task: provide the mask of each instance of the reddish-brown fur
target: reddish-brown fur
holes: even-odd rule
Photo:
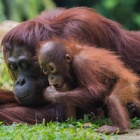
[[[56,39],[52,39],[42,44],[38,52],[39,61],[43,63],[47,62],[47,63],[51,62],[58,66],[58,63],[62,62],[61,65],[62,69],[57,68],[59,72],[63,73],[67,73],[67,65],[64,65],[65,57],[69,53],[72,57],[72,61],[69,65],[70,69],[74,71],[74,77],[72,74],[71,76],[73,82],[75,82],[71,84],[78,85],[74,89],[69,91],[63,92],[56,92],[54,95],[51,90],[51,94],[47,89],[44,95],[44,97],[58,103],[63,102],[71,105],[72,106],[77,106],[82,108],[86,108],[88,106],[93,102],[102,100],[106,100],[106,104],[108,105],[109,114],[116,126],[115,128],[110,126],[105,129],[104,126],[99,129],[99,131],[106,131],[106,133],[112,133],[116,131],[115,129],[120,130],[119,134],[120,133],[124,133],[128,131],[129,125],[127,112],[125,106],[129,103],[135,103],[140,110],[139,92],[140,90],[138,86],[139,81],[139,77],[132,72],[131,70],[127,69],[115,54],[105,49],[97,48],[94,46],[80,45],[74,42],[65,41]],[[51,48],[47,49],[47,48],[51,41]],[[67,110],[70,110],[69,106]],[[47,47],[46,50],[43,48]],[[65,80],[69,80],[68,78]],[[116,83],[112,82],[116,81]],[[46,51],[43,53],[41,52]]]
[[[63,9],[58,9],[54,11],[46,12],[44,12],[33,20],[26,21],[22,23],[15,28],[10,31],[4,38],[2,44],[8,43],[13,44],[17,43],[18,44],[25,44],[30,48],[36,46],[37,41],[40,41],[45,40],[53,36],[56,36],[60,38],[67,38],[72,37],[79,41],[81,43],[86,43],[92,45],[96,45],[97,47],[101,47],[109,49],[117,52],[129,67],[131,67],[134,71],[139,72],[140,70],[140,64],[139,66],[140,60],[140,46],[139,48],[140,39],[139,41],[140,36],[140,32],[128,31],[123,29],[120,24],[117,23],[102,16],[90,8],[76,7],[77,8]]]
[[[42,41],[48,39],[53,36],[62,38],[66,38],[73,37],[78,41],[84,44],[96,45],[98,47],[102,47],[117,52],[121,57],[121,58],[127,66],[133,69],[136,73],[140,73],[140,32],[128,31],[124,30],[119,24],[104,17],[100,15],[91,9],[87,8],[79,7],[68,9],[58,9],[52,12],[44,12],[34,19],[26,21],[20,24],[7,33],[3,39],[2,44],[4,46],[3,51],[4,49],[4,57],[7,64],[7,50],[6,45],[11,46],[11,50],[15,44],[27,46],[28,50],[36,51],[37,46],[37,42]],[[30,123],[30,118],[34,119],[35,114],[37,109],[31,108],[25,108],[18,105],[13,107],[11,111],[11,107],[7,106],[3,106],[0,108],[0,112],[5,112],[2,114],[0,114],[0,120],[8,120],[4,123],[10,124],[15,121],[14,116],[15,114],[19,118],[17,122],[26,122]],[[22,110],[27,110],[33,112],[29,117],[25,119],[24,115],[21,113],[17,114],[16,108],[20,107],[19,108],[19,112],[25,112]],[[51,110],[57,110],[53,106]],[[83,103],[76,101],[80,105]],[[13,115],[8,114],[12,111]],[[40,120],[46,115],[44,114]],[[3,100],[3,95],[0,99]],[[8,119],[12,120],[9,123]],[[8,94],[11,98],[11,92],[10,94]],[[61,116],[60,112],[58,116]],[[13,96],[11,100],[13,101]],[[40,112],[42,110],[40,107]],[[10,97],[8,101],[9,103]],[[45,111],[47,112],[47,108]],[[12,72],[11,75],[12,77]],[[4,118],[3,116],[4,113]]]
[[[13,92],[1,89],[0,90],[0,121],[3,121],[4,124],[9,125],[15,123],[13,122],[19,123],[36,124],[42,123],[44,119],[47,123],[48,122],[52,120],[53,121],[61,121],[65,118],[63,109],[62,105],[58,104],[54,104],[56,105],[50,103],[45,105],[46,106],[34,107],[25,107],[21,105],[20,104],[15,98]]]
[[[11,103],[15,103],[16,101],[16,100],[12,91],[11,91],[0,89],[0,104]]]

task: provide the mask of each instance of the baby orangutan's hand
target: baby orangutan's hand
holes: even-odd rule
[[[57,103],[59,102],[58,97],[59,97],[59,93],[55,88],[54,86],[51,86],[47,87],[44,93],[44,98],[47,100]]]

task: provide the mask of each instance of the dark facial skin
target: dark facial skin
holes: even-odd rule
[[[22,105],[29,106],[38,105],[43,104],[44,100],[42,95],[44,88],[46,88],[48,84],[47,79],[44,74],[40,71],[40,68],[38,63],[36,59],[34,59],[35,53],[24,46],[15,45],[11,47],[13,48],[11,49],[7,49],[5,57],[6,57],[6,62],[10,73],[14,81],[14,93],[17,99]]]
[[[54,86],[57,91],[61,91],[61,92],[70,90],[70,87],[66,80],[62,74],[58,72],[56,65],[52,62],[49,63],[48,63],[44,66],[42,66],[42,67],[44,74],[48,76],[48,81],[50,86],[54,88]]]
[[[58,57],[59,60],[60,58],[60,63],[56,63],[55,59],[54,61],[52,54],[51,56],[51,50],[56,46],[57,46],[61,45],[56,42],[48,42],[48,43],[43,46],[45,47],[40,48],[38,51],[38,57],[39,63],[44,74],[48,76],[48,81],[50,86],[54,88],[58,91],[64,92],[65,91],[69,91],[73,87],[72,83],[74,82],[68,77],[71,77],[70,72],[69,74],[70,67],[69,63],[71,62],[71,57],[67,55],[67,59],[68,61],[65,60],[65,56],[63,59],[63,55],[59,54]],[[60,53],[57,50],[55,51],[58,53]],[[66,69],[68,70],[65,70]]]
[[[55,102],[59,102],[62,103],[61,100],[59,100],[60,95],[64,96],[61,93],[72,90],[73,89],[76,87],[76,80],[75,80],[73,71],[71,65],[72,57],[68,51],[67,50],[61,51],[62,50],[58,47],[62,47],[60,43],[58,42],[51,42],[51,41],[41,45],[43,46],[39,48],[37,54],[39,62],[39,63],[44,74],[48,76],[47,80],[48,80],[50,86],[46,88],[46,89],[44,92],[44,99],[47,100]],[[57,48],[59,49],[55,49],[53,48]],[[55,55],[55,59],[54,57]]]
[[[48,76],[48,81],[50,86],[46,88],[45,92],[44,93],[44,97],[45,99],[55,103],[63,103],[64,107],[65,114],[66,118],[73,117],[75,118],[76,116],[76,107],[64,101],[60,100],[63,95],[63,92],[69,91],[73,89],[72,83],[73,83],[67,76],[67,79],[65,75],[68,75],[68,71],[66,71],[66,67],[67,65],[69,69],[70,67],[69,63],[72,61],[72,58],[70,54],[64,54],[64,56],[61,60],[61,66],[60,63],[55,63],[55,61],[49,50],[57,45],[57,43],[55,44],[48,43],[48,45],[44,46],[45,47],[38,52],[39,57],[39,61],[42,69],[44,73],[44,74]],[[58,60],[60,58],[59,56]],[[72,77],[71,74],[70,77]],[[49,45],[51,46],[48,46]],[[72,82],[69,82],[70,81]]]

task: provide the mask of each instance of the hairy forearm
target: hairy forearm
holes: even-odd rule
[[[17,103],[17,102],[15,98],[14,93],[11,91],[0,89],[0,104],[11,103]]]
[[[61,99],[62,99],[62,101],[70,102],[68,103],[73,104],[77,106],[78,106],[82,107],[80,106],[88,105],[92,102],[99,100],[99,97],[95,94],[90,93],[88,89],[86,88],[82,88],[84,89],[78,89],[74,90],[64,93],[64,97],[63,95]]]
[[[66,103],[76,106],[80,107],[89,105],[91,103],[98,101],[100,98],[101,97],[97,94],[92,93],[86,88],[77,88],[77,89],[65,92],[61,92],[54,90],[53,89],[48,91],[48,90],[45,91],[44,96],[46,100],[48,100],[52,101],[56,103]]]

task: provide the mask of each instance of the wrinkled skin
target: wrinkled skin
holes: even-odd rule
[[[28,106],[33,105],[31,106],[39,105],[44,103],[42,94],[43,90],[48,84],[47,79],[44,74],[40,71],[40,66],[39,68],[38,62],[34,56],[35,56],[35,52],[29,50],[27,47],[18,45],[14,45],[14,47],[13,45],[11,50],[10,47],[12,46],[8,46],[5,53],[6,63],[9,69],[10,74],[11,74],[14,81],[14,93],[16,98],[19,102],[19,103],[23,105]]]

